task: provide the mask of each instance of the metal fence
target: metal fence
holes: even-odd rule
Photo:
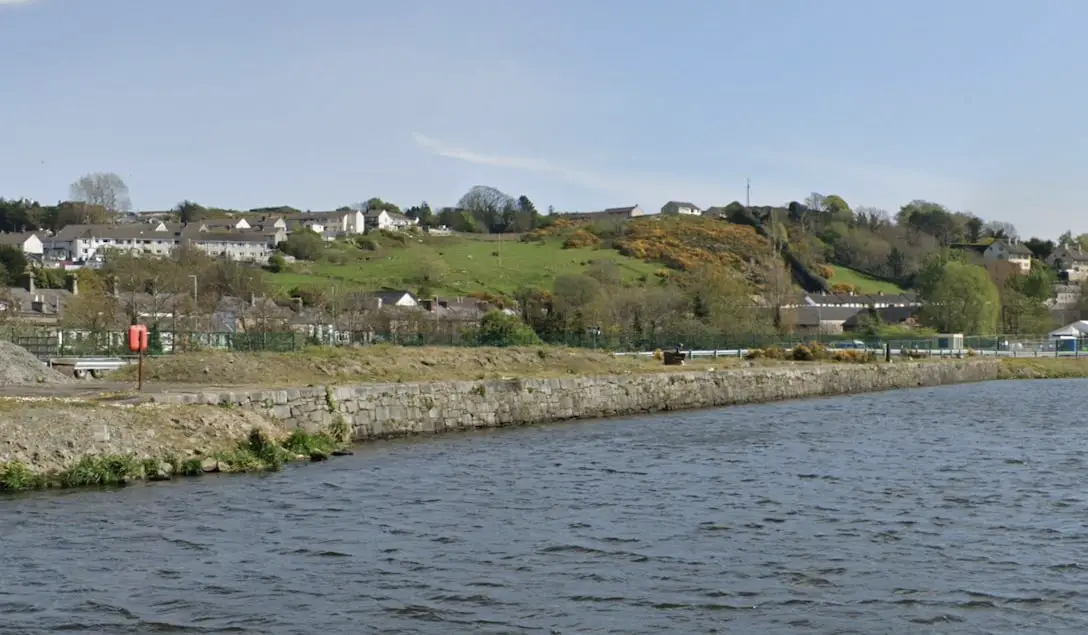
[[[863,338],[851,335],[796,336],[716,335],[703,333],[605,334],[592,332],[568,333],[545,339],[548,344],[631,353],[676,349],[738,355],[753,349],[788,348],[815,342],[832,347],[879,349],[890,348],[898,354],[947,354],[972,353],[1010,356],[1082,356],[1088,340],[1053,339],[1042,336],[965,336],[961,338],[933,337],[906,339]],[[309,346],[363,346],[385,343],[403,346],[478,346],[479,342],[471,330],[440,332],[397,332],[351,331],[324,329],[307,334],[293,331],[233,332],[151,331],[148,353],[157,355],[206,350],[245,352],[290,352]],[[87,331],[24,327],[0,332],[0,336],[30,351],[40,358],[120,356],[128,354],[124,331]]]

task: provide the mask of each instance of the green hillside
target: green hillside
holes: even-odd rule
[[[888,294],[896,294],[904,292],[902,288],[893,283],[878,279],[861,272],[837,265],[824,265],[834,272],[833,276],[828,280],[831,285],[843,284],[852,285],[860,293],[869,294],[881,292]]]
[[[319,262],[297,262],[283,272],[269,275],[273,287],[286,291],[294,287],[325,286],[371,290],[382,288],[416,290],[426,282],[435,295],[467,295],[475,292],[509,296],[520,287],[550,288],[553,280],[560,275],[583,273],[593,261],[612,260],[625,280],[648,279],[663,266],[624,256],[613,250],[589,248],[564,249],[560,239],[529,243],[517,241],[513,236],[504,240],[467,237],[407,237],[403,245],[387,235],[372,239],[378,245],[374,250],[361,249],[349,243],[339,242],[329,246]]]

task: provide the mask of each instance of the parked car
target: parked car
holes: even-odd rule
[[[845,349],[866,349],[867,345],[862,340],[843,340],[841,341],[837,341],[830,344],[830,348]]]

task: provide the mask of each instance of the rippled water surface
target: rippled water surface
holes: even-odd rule
[[[213,477],[111,491],[50,493],[0,499],[0,633],[549,633],[1088,633],[1088,430],[1088,381],[992,383],[540,427],[362,446],[355,456],[262,476]]]

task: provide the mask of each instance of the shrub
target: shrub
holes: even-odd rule
[[[836,283],[831,286],[830,291],[837,294],[848,294],[857,293],[857,287],[851,284],[845,283]]]
[[[370,236],[360,236],[355,239],[355,245],[360,249],[366,251],[376,251],[380,246],[377,240]]]
[[[825,279],[831,279],[834,274],[834,270],[829,267],[825,265],[817,265],[814,267],[816,274]]]
[[[312,230],[306,229],[307,230],[298,231],[289,235],[286,241],[279,244],[279,250],[298,259],[312,261],[318,259],[324,250],[325,244],[323,238]]]
[[[595,247],[599,246],[601,241],[599,237],[583,229],[578,229],[568,236],[563,245],[564,249],[572,249],[590,247]]]
[[[874,353],[870,351],[860,350],[850,350],[839,350],[834,352],[832,356],[833,361],[849,363],[871,363],[877,360]]]
[[[273,273],[279,273],[283,271],[287,265],[285,259],[281,254],[275,253],[268,259],[267,270]]]
[[[408,239],[407,235],[403,233],[390,230],[382,229],[380,233],[382,237],[388,239],[394,243],[402,246],[406,244]]]
[[[751,360],[765,359],[776,360],[781,360],[787,357],[786,352],[784,349],[777,347],[772,347],[770,348],[763,348],[751,349],[746,353],[745,358]]]
[[[476,338],[479,345],[503,347],[507,346],[523,346],[541,344],[540,339],[534,331],[517,317],[498,311],[492,311],[484,316],[476,332]]]

